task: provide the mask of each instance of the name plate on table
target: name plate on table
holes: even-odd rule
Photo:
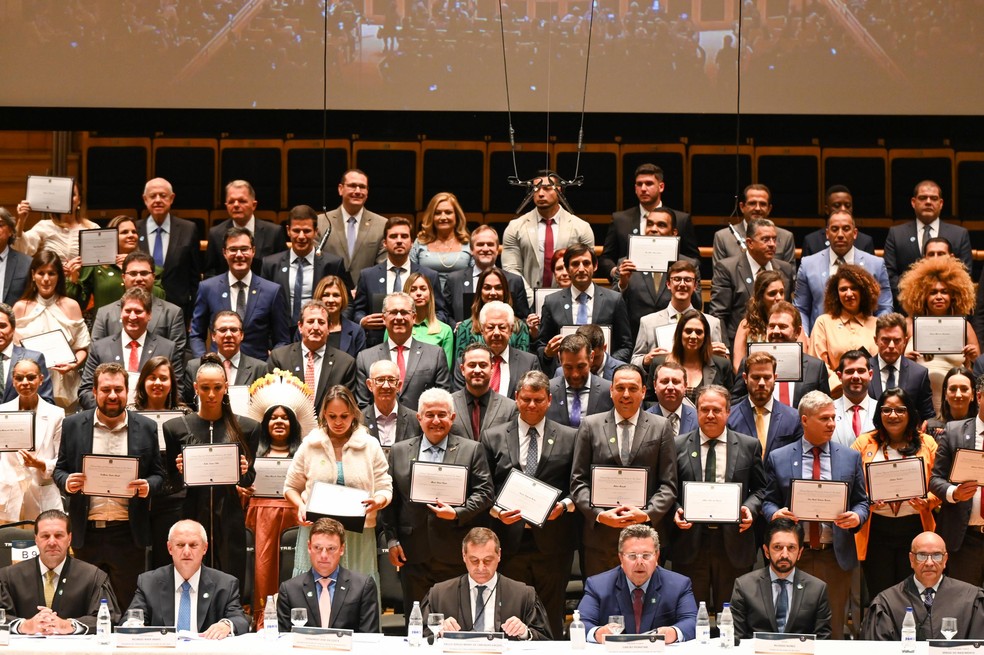
[[[923,316],[913,318],[913,349],[922,354],[948,354],[961,353],[966,344],[967,331],[965,318],[958,316],[943,316],[939,317]]]
[[[298,648],[303,648],[329,650],[351,651],[353,643],[353,630],[302,626],[293,626],[292,631],[293,647]]]
[[[232,443],[186,446],[182,449],[183,463],[183,474],[185,485],[190,486],[236,485],[240,479],[240,454],[238,444]]]
[[[741,501],[742,485],[738,483],[714,483],[694,481],[683,481],[683,506],[684,520],[691,523],[739,523],[741,518]]]
[[[635,264],[637,271],[652,272],[666,272],[670,264],[679,259],[679,248],[680,238],[676,236],[653,236],[629,235],[627,258]]]
[[[927,496],[925,470],[925,464],[921,457],[910,458],[868,463],[866,472],[868,480],[869,498],[870,502],[889,502],[907,500],[913,498],[923,498]]]
[[[847,482],[806,479],[793,479],[791,483],[791,494],[790,509],[800,520],[813,521],[832,521],[847,510],[849,488]]]
[[[594,465],[591,470],[591,492],[590,503],[592,507],[607,508],[613,508],[625,505],[641,508],[647,506],[648,469],[639,467],[626,467],[600,466]],[[615,437],[611,437],[612,441],[616,442]]]
[[[414,461],[411,470],[411,487],[410,498],[412,502],[427,503],[433,503],[439,501],[451,506],[463,506],[467,495],[467,486],[469,475],[469,469],[465,466]]]
[[[611,336],[612,328],[608,325],[599,325],[603,333],[605,341],[605,352],[610,354]],[[560,327],[560,334],[563,338],[569,335],[575,334],[580,326],[576,325],[568,325]]]
[[[949,476],[950,482],[960,485],[962,482],[971,481],[975,482],[979,485],[984,485],[984,451],[980,451],[973,449],[958,448],[955,452]]]
[[[520,509],[522,518],[526,521],[542,527],[553,510],[562,492],[558,489],[522,472],[512,468],[495,501],[496,507],[504,511]]]
[[[448,653],[501,653],[506,650],[507,644],[504,633],[500,632],[479,632],[455,631],[442,633],[441,639],[443,646],[443,652]]]
[[[364,528],[366,508],[362,501],[369,499],[369,492],[363,489],[322,482],[314,482],[306,507],[307,519],[313,521],[323,517],[328,517],[338,520],[348,531],[361,533]]]
[[[777,633],[755,632],[753,635],[754,653],[769,655],[814,655],[816,635],[786,633]]]
[[[984,642],[980,641],[966,640],[934,640],[932,639],[927,641],[929,655],[980,655],[984,650]]]
[[[116,640],[115,645],[122,648],[129,647],[149,647],[172,648],[177,646],[177,632],[174,627],[164,626],[120,626],[115,629]]]
[[[13,564],[28,560],[39,555],[40,551],[35,541],[31,540],[13,540],[9,543],[11,562]]]
[[[803,344],[797,341],[789,343],[774,343],[756,342],[748,344],[748,354],[750,355],[756,352],[766,352],[775,358],[777,363],[776,370],[776,381],[783,382],[797,382],[802,380]]]
[[[81,493],[87,495],[127,498],[133,497],[136,493],[135,489],[129,487],[130,483],[138,478],[139,459],[135,457],[96,455],[84,455],[82,461],[82,472],[85,477]]]
[[[23,450],[34,451],[34,411],[5,411],[0,413],[0,452],[7,452]]]
[[[663,634],[630,634],[606,635],[604,645],[606,651],[612,653],[638,653],[643,652],[648,653],[663,652],[665,648],[665,638]]]
[[[92,229],[80,230],[78,234],[79,242],[79,250],[82,266],[90,266],[114,264],[119,253],[118,248],[118,230],[114,228]]]
[[[185,414],[180,411],[140,411],[135,413],[152,420],[157,424],[157,433],[159,444],[159,448],[163,454],[166,450],[166,445],[163,432],[163,425],[169,420],[183,416]]]
[[[254,496],[264,498],[284,498],[283,493],[285,478],[292,459],[288,458],[261,457],[254,460],[254,467],[256,474],[254,482]]]

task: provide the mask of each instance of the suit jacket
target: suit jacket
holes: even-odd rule
[[[99,363],[114,362],[126,367],[129,355],[126,345],[131,339],[121,333],[109,336],[94,342],[90,348],[81,379],[79,391],[79,403],[85,409],[94,409],[96,405],[93,393],[94,374]],[[139,369],[153,356],[164,356],[170,360],[174,373],[172,384],[177,384],[184,376],[184,356],[172,340],[147,332],[139,363]]]
[[[503,236],[501,256],[502,268],[506,271],[522,276],[526,284],[527,300],[532,305],[534,287],[540,287],[543,279],[543,255],[538,236],[538,225],[539,217],[536,207],[525,214],[510,221],[505,230]],[[553,217],[554,225],[554,251],[577,244],[595,248],[593,229],[587,222],[559,207],[558,213]],[[547,258],[548,264],[553,252]]]
[[[352,310],[352,320],[359,325],[365,316],[373,313],[372,304],[373,296],[384,296],[392,291],[386,285],[388,263],[384,263],[369,267],[361,271],[357,285],[356,295],[350,306]],[[449,323],[444,296],[441,292],[441,287],[438,275],[435,271],[412,262],[408,262],[412,273],[418,272],[426,276],[431,285],[437,317],[442,322]],[[381,343],[384,330],[366,330],[366,346],[374,346]]]
[[[532,640],[551,640],[552,636],[549,627],[545,609],[534,588],[522,582],[508,578],[498,573],[496,585],[496,602],[494,607],[487,607],[486,611],[494,611],[493,631],[501,631],[502,623],[514,616],[520,619],[529,629]],[[440,612],[447,618],[453,617],[457,619],[462,630],[469,631],[474,629],[471,597],[469,586],[469,578],[467,574],[435,584],[425,596],[421,603],[421,612],[425,615],[431,612]]]
[[[935,410],[933,406],[933,396],[928,369],[921,364],[915,362],[901,355],[895,364],[896,368],[897,386],[905,390],[920,408],[920,415],[922,419],[929,420],[935,417]],[[881,374],[881,360],[879,356],[875,356],[869,359],[873,374],[869,389],[869,395],[877,400],[883,392]]]
[[[286,235],[282,226],[254,216],[254,256],[251,267],[254,274],[260,275],[263,259],[269,255],[287,250],[287,242]],[[206,257],[205,278],[217,276],[228,271],[228,266],[223,254],[224,243],[226,231],[234,225],[232,219],[227,219],[209,229]]]
[[[736,580],[731,600],[731,605],[736,637],[750,640],[755,632],[779,632],[776,622],[770,567],[766,566],[743,575]],[[826,583],[797,567],[793,579],[794,589],[788,589],[790,600],[784,632],[792,634],[814,634],[821,639],[829,639],[831,634],[831,613],[828,603]]]
[[[240,347],[242,352],[252,357],[266,361],[269,351],[290,342],[290,314],[286,297],[280,287],[254,273],[247,294],[248,298],[243,325],[243,340]],[[231,309],[231,289],[227,275],[216,275],[200,285],[191,324],[189,343],[192,356],[197,358],[205,353],[205,340],[210,328],[212,316],[218,312]]]
[[[138,458],[138,478],[148,481],[150,492],[148,498],[133,497],[128,500],[129,523],[134,543],[138,546],[145,547],[150,545],[149,499],[162,491],[165,474],[158,442],[157,427],[155,421],[128,411],[127,456]],[[69,494],[64,487],[70,473],[82,472],[82,459],[85,454],[93,454],[93,431],[95,410],[87,410],[66,417],[62,425],[62,439],[53,477],[60,490],[69,497],[68,510],[72,526],[72,545],[76,550],[84,546],[88,519],[90,497],[81,493]]]
[[[170,214],[170,231],[168,235],[168,245],[165,255],[161,283],[168,301],[181,309],[183,313],[182,319],[191,316],[202,272],[202,259],[199,233],[195,223]],[[137,248],[152,255],[154,242],[147,225],[149,220],[155,231],[153,219],[146,218],[138,220],[136,225],[139,236]]]
[[[341,206],[329,212],[318,216],[318,232],[322,237],[328,229],[330,233],[324,245],[324,252],[328,252],[342,259],[344,266],[350,273],[355,284],[359,283],[362,270],[386,260],[386,252],[382,244],[387,218],[364,208],[358,227],[357,236],[352,258],[350,258],[347,237],[347,229],[343,219]]]
[[[685,402],[680,407],[681,415],[678,436],[699,429],[695,408]],[[645,410],[649,413],[666,418],[667,416],[663,414],[661,406],[658,403]]]
[[[622,211],[613,213],[611,226],[606,232],[605,244],[599,262],[599,276],[611,279],[614,283],[615,278],[610,277],[612,269],[623,259],[627,257],[629,237],[633,235],[641,235],[640,228],[643,217],[643,209],[637,205]],[[675,220],[675,226],[680,239],[679,254],[686,258],[696,260],[700,258],[698,242],[690,214],[679,210],[661,207],[673,213]]]
[[[627,306],[621,295],[613,290],[594,285],[590,323],[611,326],[611,335],[609,351],[615,358],[628,362],[632,353],[633,341],[630,330]],[[542,309],[539,343],[539,353],[543,361],[543,349],[552,337],[559,334],[562,326],[575,325],[572,310],[576,303],[573,299],[578,291],[573,287],[568,287],[547,297]]]
[[[797,274],[795,286],[794,304],[801,314],[804,329],[809,333],[817,319],[824,314],[824,301],[829,274],[831,252],[829,248],[818,253],[802,259]],[[879,316],[892,311],[893,297],[883,259],[854,248],[854,264],[862,267],[874,276],[880,287],[877,309],[874,315]]]
[[[587,416],[610,411],[614,407],[610,393],[611,382],[597,375],[591,375],[588,382],[589,390],[587,408],[582,407],[582,422]],[[550,391],[552,398],[550,406],[547,411],[546,418],[566,426],[570,426],[570,411],[567,405],[567,391],[568,387],[566,378],[561,376],[550,380]]]
[[[662,273],[660,288],[657,293],[654,283],[653,273],[646,271],[636,271],[631,274],[626,289],[621,292],[628,309],[631,334],[637,334],[640,323],[643,317],[664,309],[669,305],[672,299],[672,293],[666,285],[667,273]],[[696,284],[695,289],[691,297],[691,303],[693,307],[699,310],[703,308],[698,261],[681,256],[681,259],[689,260],[697,267]],[[613,290],[618,290],[617,281],[613,285]]]
[[[842,445],[850,447],[859,435],[855,435],[853,427],[853,412],[850,408],[854,405],[847,397],[842,396],[834,401],[837,422],[833,439]],[[866,396],[861,404],[864,409],[864,416],[861,427],[860,435],[874,430],[873,417],[877,402],[871,396]]]
[[[187,347],[187,328],[185,322],[185,315],[180,307],[157,297],[152,297],[151,317],[147,329],[148,333],[158,335],[174,342],[183,359]],[[122,300],[118,300],[97,310],[93,325],[91,338],[93,342],[109,336],[122,334]]]
[[[264,257],[261,263],[260,276],[279,285],[283,290],[288,303],[288,308],[293,312],[293,303],[291,297],[292,289],[289,282],[290,266],[292,251],[290,249]],[[350,292],[354,289],[351,277],[341,258],[329,252],[323,252],[319,257],[315,251],[314,256],[314,271],[311,291],[312,293],[321,279],[329,275],[334,275],[340,278]]]
[[[644,357],[656,345],[656,330],[660,327],[679,321],[673,317],[678,313],[672,306],[667,305],[661,309],[641,317],[636,332],[636,340],[630,362],[642,367]],[[724,343],[724,336],[721,326],[721,322],[717,317],[704,313],[710,328],[710,337],[712,341]]]
[[[693,640],[695,636],[697,607],[689,578],[661,567],[657,567],[650,578],[643,600],[641,626],[636,626],[628,582],[620,566],[601,573],[590,577],[585,582],[584,594],[578,606],[586,631],[606,625],[609,615],[622,615],[625,619],[625,634],[639,634],[663,627],[674,627],[680,630],[684,641]]]
[[[267,373],[267,362],[240,353],[239,365],[236,369],[235,380],[229,381],[229,385],[249,385]],[[190,406],[195,407],[196,397],[193,385],[197,376],[197,372],[201,365],[201,358],[190,359],[186,364],[182,394],[183,401]]]
[[[767,459],[770,453],[775,450],[801,439],[803,435],[803,430],[798,411],[773,399],[773,410],[770,421],[766,445],[763,451],[763,458]],[[755,424],[755,415],[749,398],[745,397],[739,402],[732,406],[727,423],[728,428],[743,434],[750,435],[757,438],[757,430]]]
[[[948,553],[954,553],[961,548],[969,523],[972,507],[972,500],[951,503],[947,500],[947,492],[951,484],[949,476],[957,449],[974,449],[976,444],[975,424],[976,416],[967,419],[948,423],[943,434],[937,438],[937,452],[929,482],[929,490],[943,501],[936,516],[936,532],[944,539]]]
[[[370,576],[339,566],[331,603],[330,626],[322,626],[317,583],[310,570],[283,582],[279,588],[277,603],[278,624],[280,632],[290,632],[292,627],[290,614],[292,608],[307,608],[308,626],[353,630],[360,633],[378,633],[380,629],[376,583]]]
[[[749,510],[754,519],[760,512],[766,484],[761,445],[756,438],[728,429],[719,439],[726,443],[726,465],[724,482],[742,484],[741,504]],[[675,440],[677,455],[677,473],[680,493],[676,508],[684,507],[686,490],[685,481],[703,482],[704,478],[701,466],[701,441],[699,431],[695,430],[688,433],[681,433]],[[725,552],[732,565],[737,568],[751,568],[757,555],[754,530],[739,531],[739,524],[719,524],[725,548]],[[685,564],[692,562],[697,556],[705,528],[704,524],[696,523],[688,530],[674,529],[671,549],[675,561]]]
[[[815,390],[819,390],[830,395],[828,371],[825,364],[819,359],[811,355],[803,354],[802,361],[803,380],[793,383],[793,395],[790,406],[794,409],[798,408],[799,402],[806,393]],[[739,366],[732,389],[732,398],[736,399],[747,395],[747,387],[744,379],[745,367],[745,360],[743,359]]]
[[[17,362],[23,359],[29,359],[37,362],[44,379],[38,391],[40,397],[49,403],[54,404],[51,377],[47,369],[44,355],[37,351],[30,350],[18,345],[13,345],[10,361],[4,363],[5,375],[4,390],[0,402],[8,402],[18,398],[11,374]]]
[[[422,435],[420,424],[416,417],[416,413],[412,410],[405,406],[397,403],[397,417],[395,441],[401,441]],[[379,439],[377,420],[378,415],[376,411],[375,403],[371,403],[363,410],[365,417],[367,430],[373,438]]]
[[[561,516],[538,527],[525,521],[521,521],[508,525],[498,520],[492,520],[492,527],[499,537],[505,557],[519,552],[527,525],[531,531],[538,551],[545,554],[572,554],[577,542],[576,517],[573,513],[564,512]],[[562,491],[558,502],[570,497],[571,471],[576,430],[547,419],[544,423],[543,434],[539,436],[539,461],[533,475],[539,480]],[[520,452],[520,440],[518,416],[487,431],[483,430],[481,441],[491,470],[496,496],[500,492],[512,470],[525,471],[525,453]]]
[[[403,386],[398,396],[398,402],[413,410],[417,409],[419,397],[428,388],[437,387],[450,391],[451,386],[450,375],[447,365],[447,355],[441,347],[413,340],[411,348],[405,353],[406,361],[406,373]],[[390,358],[389,346],[391,342],[387,341],[360,353],[356,361],[356,376],[355,395],[360,407],[367,407],[372,401],[372,397],[366,384],[371,365],[377,360]]]
[[[487,401],[487,405],[481,420],[480,432],[484,433],[488,429],[501,424],[504,421],[514,421],[518,415],[515,402],[511,399],[490,390]],[[462,389],[452,394],[454,405],[455,417],[451,432],[463,438],[469,438],[476,441],[480,440],[481,435],[474,434],[472,428],[468,394],[467,389]]]
[[[234,577],[221,571],[202,565],[197,598],[197,624],[194,631],[201,632],[222,619],[228,619],[234,624],[234,635],[248,634],[250,624],[243,612],[240,600],[239,581]],[[137,581],[137,590],[129,609],[143,609],[146,625],[165,626],[176,626],[174,564],[140,574]]]
[[[800,256],[801,260],[809,256],[820,252],[829,248],[830,244],[826,236],[826,232],[825,228],[820,228],[806,235],[801,245],[801,252]],[[874,255],[875,251],[874,242],[871,236],[859,230],[853,247],[868,253]]]
[[[487,512],[493,501],[493,488],[484,449],[479,443],[449,434],[443,463],[466,466],[469,470],[465,504],[455,508],[457,518],[451,521],[439,519],[425,504],[410,502],[412,463],[417,460],[422,437],[415,437],[395,443],[389,453],[390,473],[393,479],[393,501],[382,511],[384,544],[389,548],[400,542],[409,564],[423,564],[432,560],[458,565],[461,561],[461,542],[471,527],[485,527]]]
[[[745,254],[744,240],[745,236],[745,224],[743,220],[730,226],[723,228],[715,233],[713,241],[713,265],[715,269],[726,259]],[[795,248],[794,237],[790,231],[777,226],[777,246],[775,259],[785,261],[795,268]],[[735,230],[741,237],[742,241],[740,243],[734,234]],[[790,290],[787,283],[787,294]]]
[[[803,439],[772,451],[766,458],[766,469],[768,485],[763,506],[763,516],[768,522],[779,508],[790,506],[791,479],[809,477],[809,472],[802,471]],[[831,467],[831,479],[847,482],[849,486],[848,495],[848,510],[857,513],[862,524],[868,519],[869,510],[865,481],[862,471],[860,453],[831,440],[828,444]],[[833,545],[836,558],[841,569],[849,571],[857,567],[858,563],[854,534],[860,526],[849,530],[833,526]]]
[[[31,257],[8,246],[8,252],[3,283],[3,302],[12,307],[23,294],[30,271]]]
[[[747,256],[739,252],[739,256],[731,257],[715,263],[712,284],[711,300],[706,312],[720,319],[725,331],[726,343],[729,347],[733,346],[736,331],[745,313],[747,302],[752,296],[754,280]],[[794,276],[794,270],[792,265],[776,257],[772,260],[773,268],[778,271],[784,280],[786,301],[791,298]]]
[[[457,324],[471,316],[471,304],[465,302],[465,295],[469,294],[474,298],[475,292],[473,285],[473,268],[450,272],[445,279],[444,292],[445,305],[449,313],[450,324],[454,329]],[[527,297],[523,277],[514,273],[505,271],[515,317],[521,320],[525,321],[531,310]]]
[[[893,297],[898,299],[898,285],[899,279],[913,263],[922,258],[917,231],[917,219],[911,219],[902,224],[893,226],[889,230],[884,245],[884,258]],[[968,271],[973,271],[972,250],[970,236],[966,228],[940,219],[938,236],[948,239],[951,245],[953,254],[964,263]],[[919,231],[923,230],[920,222]]]
[[[712,355],[711,361],[702,367],[702,377],[701,386],[707,386],[711,384],[717,384],[729,389],[734,385],[733,367],[728,359],[716,355]],[[646,371],[646,386],[648,395],[655,401],[654,379],[655,372],[667,360],[668,354],[655,355]]]
[[[337,384],[353,389],[356,384],[356,366],[355,359],[338,349],[326,345],[324,355],[321,359],[321,371],[314,397],[315,414],[319,413],[324,397],[330,387]],[[268,372],[272,372],[276,368],[293,372],[299,379],[304,380],[305,363],[300,342],[295,342],[274,349],[270,354],[267,366]]]
[[[81,560],[67,557],[58,581],[51,608],[60,618],[76,620],[85,627],[85,632],[94,632],[101,599],[106,599],[109,607],[111,620],[114,624],[119,620],[120,610],[107,574],[99,568]],[[44,582],[37,556],[15,566],[8,566],[0,569],[0,607],[6,610],[8,623],[12,625],[34,617],[38,612],[38,607],[45,605]]]
[[[540,362],[536,355],[526,352],[514,347],[509,347],[508,365],[509,369],[509,383],[508,388],[504,390],[500,389],[501,393],[508,398],[513,398],[516,390],[516,383],[523,374],[531,370],[541,370]],[[461,362],[460,357],[455,363],[452,373],[452,386],[455,391],[465,388],[465,380],[460,368]]]

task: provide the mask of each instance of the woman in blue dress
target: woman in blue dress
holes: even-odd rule
[[[470,268],[473,264],[465,215],[455,195],[449,192],[440,192],[433,197],[425,210],[421,224],[421,228],[409,254],[411,262],[438,272],[442,294],[446,282],[446,278],[451,272]]]

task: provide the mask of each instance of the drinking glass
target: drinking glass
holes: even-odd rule
[[[308,618],[306,608],[292,608],[291,611],[290,618],[292,625],[299,627],[306,625]]]
[[[941,625],[941,632],[947,640],[952,640],[957,632],[957,619],[954,617],[943,617]]]
[[[123,625],[127,627],[140,627],[144,626],[144,613],[142,609],[131,609],[126,612],[124,624]]]
[[[429,613],[427,616],[427,625],[433,636],[434,641],[433,642],[435,646],[438,645],[438,640],[445,616],[441,613]]]
[[[612,615],[608,617],[608,626],[612,634],[621,634],[624,630],[625,625],[624,622],[624,617],[621,615]]]

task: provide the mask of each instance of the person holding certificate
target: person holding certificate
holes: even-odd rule
[[[674,333],[673,344],[669,354],[654,356],[651,362],[651,370],[657,368],[665,361],[673,361],[683,365],[687,373],[687,397],[693,402],[700,387],[713,384],[717,384],[730,389],[734,381],[734,374],[731,362],[721,356],[714,354],[709,323],[705,314],[694,309],[688,309],[680,316]]]
[[[767,341],[769,317],[775,304],[785,299],[785,281],[778,271],[763,271],[755,278],[752,294],[746,304],[744,317],[739,324],[735,334],[735,341],[733,345],[733,364],[737,374],[740,364],[748,354],[748,343]],[[804,344],[804,351],[809,343],[805,331],[801,330],[798,337]]]
[[[81,288],[78,299],[81,306],[88,306],[91,297],[94,311],[121,299],[126,286],[123,268],[127,255],[137,250],[138,244],[138,232],[135,219],[121,214],[112,219],[106,227],[118,230],[118,241],[116,263],[82,267],[79,278]],[[163,299],[165,295],[161,282],[163,269],[155,269],[153,288],[147,289],[157,298]]]
[[[926,493],[937,449],[936,440],[919,430],[918,405],[903,389],[895,388],[884,391],[875,408],[874,419],[875,429],[860,436],[851,447],[861,455],[862,465],[867,471],[868,494],[870,499],[870,518],[855,534],[857,552],[871,597],[901,581],[910,573],[909,548],[914,537],[924,531],[934,531],[936,523],[932,512],[941,502],[933,493]],[[907,476],[893,474],[888,468],[868,465],[874,463],[921,458],[921,466],[906,469]],[[897,490],[902,500],[889,502],[883,494]]]

